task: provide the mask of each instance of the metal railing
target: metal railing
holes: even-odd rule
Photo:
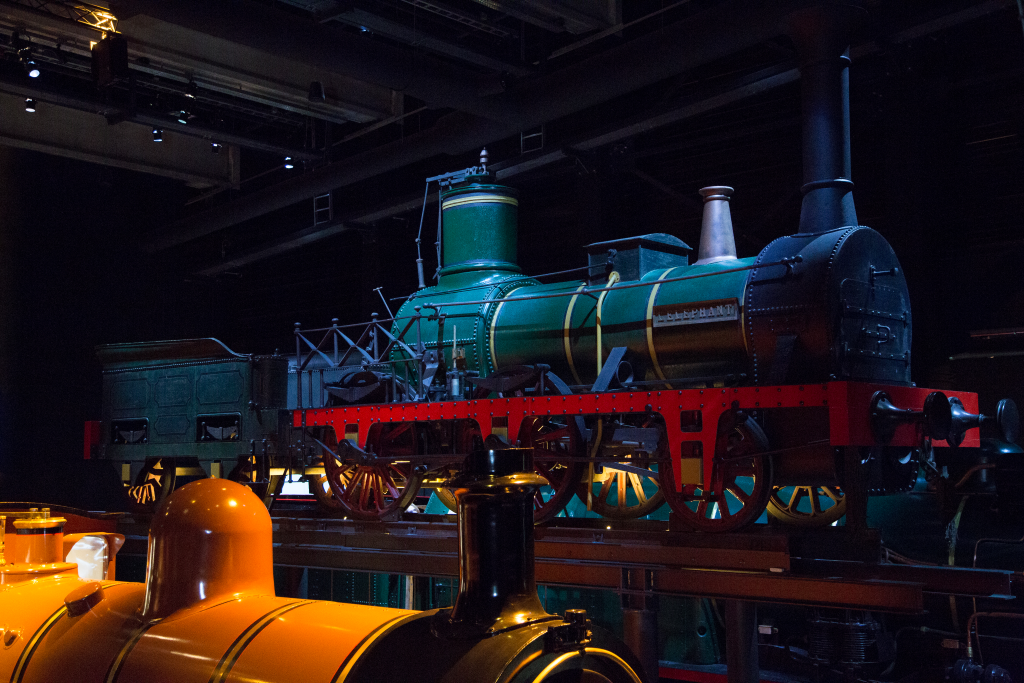
[[[328,384],[341,378],[345,368],[351,367],[388,371],[391,378],[388,401],[409,400],[416,401],[425,396],[424,379],[430,363],[422,337],[421,320],[426,316],[417,310],[416,315],[400,318],[380,318],[375,314],[370,322],[340,325],[335,317],[330,327],[303,330],[299,322],[295,324],[294,333],[296,341],[295,371],[296,409],[326,406]],[[397,321],[405,322],[396,335],[392,334],[390,327]],[[415,332],[415,341],[405,341],[411,332]],[[392,359],[392,353],[397,350],[398,354]]]

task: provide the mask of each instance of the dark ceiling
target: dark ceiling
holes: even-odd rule
[[[65,452],[98,404],[99,369],[91,355],[95,343],[215,335],[242,352],[288,348],[292,325],[362,320],[383,307],[374,287],[395,298],[415,288],[415,244],[426,177],[472,165],[484,145],[500,180],[521,190],[519,261],[528,274],[562,270],[582,263],[582,244],[639,233],[670,232],[695,245],[700,222],[699,187],[718,183],[734,186],[733,213],[740,256],[753,255],[772,239],[795,230],[800,204],[800,87],[794,52],[783,30],[786,15],[807,0],[319,0],[129,0],[96,6],[40,0],[0,0],[0,34],[6,58],[0,69],[0,168],[5,178],[0,279],[0,387],[8,386],[7,423],[37,425],[41,411],[56,415]],[[1024,327],[1022,131],[1024,124],[1024,33],[1014,0],[873,0],[851,46],[853,176],[859,219],[891,240],[907,272],[915,304],[915,380],[950,377],[950,355],[988,352],[992,345],[971,332]],[[94,84],[89,44],[114,27],[127,40],[130,74],[101,89]],[[27,45],[42,71],[39,79],[28,79],[20,50]],[[437,212],[433,202],[425,209],[428,235]],[[21,111],[28,96],[38,101],[34,115]]]

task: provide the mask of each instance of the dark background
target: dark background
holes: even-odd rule
[[[293,349],[292,325],[324,326],[334,317],[352,323],[384,310],[372,288],[383,285],[387,297],[403,295],[415,287],[414,243],[419,211],[327,239],[308,247],[212,278],[193,275],[199,265],[244,248],[250,237],[308,225],[311,206],[296,207],[245,223],[184,249],[147,256],[141,249],[142,235],[184,214],[184,202],[196,193],[176,181],[0,147],[0,487],[0,498],[50,500],[82,477],[82,423],[99,417],[101,373],[93,348],[102,343],[213,336],[242,353]],[[851,81],[854,194],[861,222],[880,231],[892,243],[908,276],[914,315],[913,375],[918,383],[980,391],[985,409],[1007,394],[1023,400],[1020,357],[1021,343],[971,339],[971,331],[1024,326],[1024,146],[1024,34],[1012,9],[907,43],[881,46],[853,63]],[[582,265],[584,244],[634,234],[668,231],[696,247],[700,222],[699,187],[724,183],[736,187],[732,207],[740,257],[755,255],[768,241],[796,229],[800,200],[799,83],[740,103],[514,179],[520,193],[519,263],[530,275]],[[348,189],[335,201],[376,201],[404,193],[423,177],[472,165],[475,157],[440,157],[401,173]],[[648,104],[658,96],[650,91],[552,124],[546,132],[552,147],[641,102]],[[728,69],[720,65],[670,85],[678,91],[707,86]],[[490,146],[493,162],[518,154],[518,138]],[[425,251],[429,273],[437,209],[427,210]],[[968,351],[979,356],[968,362],[950,362],[950,356]]]

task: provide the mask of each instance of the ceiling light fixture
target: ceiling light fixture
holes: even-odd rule
[[[36,101],[30,98],[25,100],[25,111],[27,112],[34,113],[36,110]]]
[[[214,142],[212,143],[211,144],[211,150],[213,154],[219,154],[221,150],[222,146],[221,144]]]
[[[41,73],[39,68],[32,56],[31,47],[25,47],[18,50],[18,55],[27,74],[30,78],[38,78]]]
[[[186,110],[180,110],[177,115],[177,122],[184,125],[187,124],[190,118],[191,118],[191,114]]]
[[[287,169],[292,169],[294,168],[294,164],[291,157],[290,156],[286,156],[284,160],[284,168]]]
[[[162,130],[158,128],[153,128],[152,133],[152,137],[154,142],[162,142],[163,140],[162,134]]]

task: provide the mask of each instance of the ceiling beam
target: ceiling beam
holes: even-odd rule
[[[304,69],[272,55],[245,55],[209,40],[196,43],[195,36],[183,37],[172,31],[151,31],[144,20],[117,26],[129,39],[129,55],[132,69],[180,83],[182,91],[191,76],[203,89],[270,107],[341,123],[372,121],[398,113],[401,103],[390,89],[363,83],[348,77],[331,80],[329,70],[313,71],[308,67]],[[63,50],[90,58],[90,42],[100,39],[101,33],[88,26],[32,8],[0,0],[0,25],[19,27],[52,44],[60,42]],[[308,90],[311,80],[325,81],[327,102],[309,103]]]
[[[620,126],[584,137],[562,148],[507,162],[501,162],[490,165],[497,180],[505,180],[571,158],[579,152],[591,151],[657,128],[700,115],[798,80],[800,75],[797,69],[786,69],[764,77],[751,79],[748,83],[696,102],[639,117]],[[334,223],[311,226],[273,241],[269,244],[200,270],[199,275],[212,276],[294,250],[333,236],[354,226],[363,225],[399,215],[418,208],[424,204],[424,195],[414,193],[369,211],[353,213]],[[437,203],[436,193],[430,193],[426,199],[428,205]]]
[[[798,0],[773,2],[729,0],[706,11],[535,81],[516,101],[506,98],[510,108],[504,122],[489,121],[462,114],[449,115],[433,128],[373,150],[330,164],[315,172],[273,186],[174,223],[150,237],[144,248],[153,251],[169,248],[312,197],[437,155],[466,153],[539,124],[564,116],[728,55],[746,47],[766,42],[782,34],[785,19],[796,7],[806,4]],[[954,13],[923,25],[932,30],[941,30],[1009,7],[1012,0],[989,0],[971,9]],[[923,35],[919,27],[908,28],[889,38],[898,42]],[[856,58],[878,50],[877,45],[870,43],[852,51]]]
[[[465,153],[523,130],[574,113],[776,37],[784,31],[783,22],[795,8],[803,6],[807,0],[780,0],[772,1],[728,0],[722,4],[523,86],[524,90],[491,100],[503,107],[504,115],[497,121],[464,114],[453,114],[439,121],[433,128],[365,153],[330,164],[299,179],[288,181],[174,223],[149,241],[146,248],[157,252],[315,196],[437,155]]]
[[[152,128],[157,128],[183,136],[226,145],[289,156],[297,160],[317,161],[324,158],[323,152],[274,144],[253,138],[208,128],[194,124],[178,124],[165,117],[144,113],[134,113],[116,106],[94,100],[64,94],[35,83],[0,81],[0,92],[24,98],[32,98],[40,102],[95,115],[105,125],[111,121],[130,121]]]
[[[421,47],[430,51],[474,64],[499,73],[505,72],[521,77],[530,75],[532,71],[524,66],[492,57],[458,45],[442,40],[422,31],[357,8],[350,8],[335,14],[329,18],[352,26],[359,27],[408,44],[415,47]]]
[[[101,116],[73,109],[37,103],[35,113],[25,111],[25,97],[0,92],[0,144],[110,166],[177,179],[197,188],[237,185],[239,180],[239,160],[237,147],[224,147],[219,154],[212,154],[209,143],[192,137],[166,135],[161,143],[154,143],[151,126],[127,121],[110,126]]]
[[[274,82],[286,77],[301,82],[305,93],[310,81],[320,81],[339,96],[344,93],[377,92],[381,88],[410,95],[432,105],[456,108],[484,117],[501,118],[505,109],[479,96],[480,86],[498,78],[446,63],[420,51],[393,46],[335,25],[318,23],[261,3],[239,0],[122,0],[113,5],[120,31],[152,46],[159,44],[179,53],[185,50],[200,63],[237,65],[252,78],[261,75]]]

